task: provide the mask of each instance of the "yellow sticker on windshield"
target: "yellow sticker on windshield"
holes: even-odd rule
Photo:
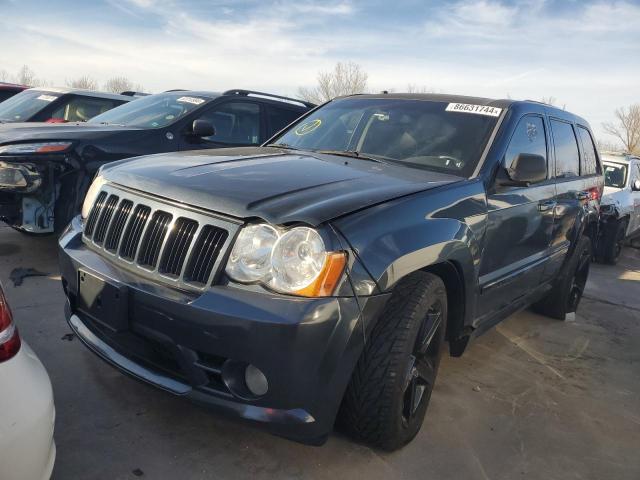
[[[321,126],[322,122],[319,118],[315,120],[311,121],[303,124],[296,129],[294,133],[299,136],[303,136],[312,132]]]

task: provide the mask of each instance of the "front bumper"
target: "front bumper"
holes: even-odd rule
[[[216,285],[203,293],[187,293],[152,283],[122,269],[83,245],[79,223],[75,220],[60,239],[61,274],[68,299],[67,316],[71,328],[88,347],[102,358],[129,375],[172,393],[211,407],[230,415],[265,425],[272,432],[303,442],[316,443],[330,432],[344,392],[363,347],[363,324],[374,319],[388,297],[384,295],[367,297],[301,298]],[[119,288],[127,288],[126,326],[115,331],[78,309],[78,273],[80,269]],[[234,387],[240,366],[255,365],[265,374],[269,384],[268,393],[258,398],[248,396]]]

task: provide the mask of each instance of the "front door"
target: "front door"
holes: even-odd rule
[[[555,184],[551,177],[546,181],[526,187],[496,186],[488,192],[488,219],[480,272],[480,295],[477,307],[478,321],[491,316],[524,296],[540,284],[548,253],[553,225],[555,201]],[[547,136],[543,117],[539,115],[526,115],[520,119],[513,133],[503,161],[503,166],[508,166],[520,153],[540,155],[548,159]]]

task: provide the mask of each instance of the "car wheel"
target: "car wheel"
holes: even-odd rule
[[[615,224],[608,226],[603,238],[602,255],[602,261],[608,264],[615,265],[617,262],[621,253],[624,244],[626,229],[626,220],[618,220]]]
[[[586,236],[581,236],[570,259],[566,264],[560,276],[554,284],[550,293],[545,297],[534,305],[534,310],[539,313],[557,319],[564,320],[567,313],[575,312],[583,295],[589,272],[592,254],[592,243],[590,238]]]
[[[341,407],[340,420],[347,432],[360,441],[388,450],[396,450],[413,439],[421,427],[433,389],[441,357],[445,337],[447,318],[447,295],[443,281],[435,275],[424,272],[417,272],[400,281],[396,287],[370,337],[355,369]]]

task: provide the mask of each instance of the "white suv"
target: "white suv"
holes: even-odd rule
[[[629,154],[602,153],[601,157],[603,164],[605,180],[604,194],[601,201],[601,232],[597,255],[599,261],[612,264],[616,263],[621,252],[624,240],[640,234],[640,158]]]

